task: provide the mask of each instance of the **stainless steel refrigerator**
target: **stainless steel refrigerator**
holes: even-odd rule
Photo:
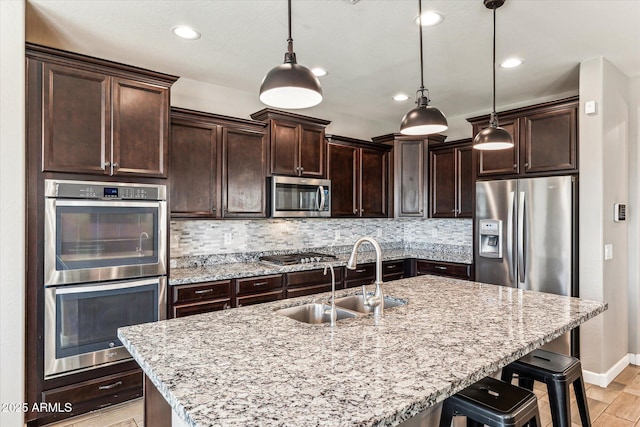
[[[474,235],[475,275],[476,281],[569,296],[577,296],[577,225],[576,194],[577,184],[572,176],[551,177],[487,181],[477,181],[476,186],[476,210]],[[578,356],[577,331],[558,338],[544,347],[549,350]]]

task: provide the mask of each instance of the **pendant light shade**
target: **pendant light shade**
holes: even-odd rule
[[[406,135],[425,135],[442,132],[449,128],[445,115],[438,109],[428,105],[430,101],[428,95],[428,91],[424,87],[423,45],[422,26],[422,22],[419,22],[420,52],[420,61],[421,83],[420,89],[416,92],[416,101],[417,107],[409,111],[404,117],[401,123],[400,129],[400,133]],[[422,16],[421,0],[418,0],[419,4],[419,20]]]
[[[490,126],[482,130],[474,137],[473,144],[474,148],[480,150],[499,150],[512,148],[514,144],[511,134],[503,128],[499,127],[495,104],[496,92],[495,74],[496,38],[496,9],[502,6],[505,0],[484,0],[485,7],[493,10],[493,109],[491,115]]]
[[[288,109],[295,109],[308,108],[319,104],[323,98],[323,92],[318,78],[307,68],[297,63],[295,54],[293,50],[293,40],[291,36],[291,0],[288,0],[288,25],[289,29],[288,50],[285,54],[284,63],[275,67],[267,73],[262,82],[260,89],[260,101],[269,106]]]

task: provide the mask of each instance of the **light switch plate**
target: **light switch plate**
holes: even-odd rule
[[[605,244],[604,249],[604,258],[605,260],[609,260],[613,258],[613,245],[611,244]]]
[[[586,101],[585,104],[585,114],[590,115],[595,115],[597,112],[597,105],[596,101]]]

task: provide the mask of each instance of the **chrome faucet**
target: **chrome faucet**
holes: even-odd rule
[[[382,284],[382,254],[380,246],[377,241],[370,237],[364,236],[357,240],[354,245],[352,252],[347,264],[347,269],[355,269],[357,265],[357,252],[360,245],[364,242],[368,242],[374,247],[376,254],[376,268],[375,291],[373,297],[367,297],[366,288],[365,284],[362,287],[364,304],[371,307],[374,307],[374,315],[378,316],[383,314],[384,306],[384,299],[381,286]]]
[[[330,310],[324,311],[330,315],[330,326],[335,326],[337,318],[337,315],[335,303],[335,275],[333,266],[330,264],[325,264],[324,271],[324,275],[328,274],[327,273],[327,269],[330,269],[331,273],[331,306]]]

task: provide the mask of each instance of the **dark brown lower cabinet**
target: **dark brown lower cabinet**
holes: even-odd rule
[[[367,285],[373,283],[375,279],[376,268],[375,263],[368,263],[364,264],[358,264],[356,269],[345,269],[345,288],[358,287],[356,286]]]
[[[41,395],[41,401],[49,406],[58,407],[61,411],[50,413],[53,415],[37,420],[39,425],[100,409],[133,399],[141,397],[143,393],[143,375],[140,368],[128,371],[53,389],[43,391]]]
[[[171,317],[182,317],[188,315],[197,314],[231,308],[231,280],[218,281],[184,285],[176,285],[171,287],[172,296]]]
[[[468,264],[445,262],[422,260],[417,260],[416,265],[416,275],[420,275],[429,274],[472,280],[474,276],[472,264]]]
[[[162,427],[172,427],[172,410],[169,404],[152,382],[147,375],[144,375],[144,418],[145,426]]]
[[[238,307],[266,302],[276,301],[285,297],[284,278],[282,274],[275,275],[263,276],[248,278],[236,279],[235,292],[235,307]]]
[[[331,272],[327,268],[327,275],[324,274],[324,269],[313,270],[287,273],[286,285],[287,298],[292,298],[307,295],[331,291]],[[343,289],[343,267],[334,267],[335,281],[335,289]]]
[[[401,279],[405,277],[405,260],[398,260],[396,261],[387,261],[383,262],[382,266],[382,270],[383,282],[397,280]]]

